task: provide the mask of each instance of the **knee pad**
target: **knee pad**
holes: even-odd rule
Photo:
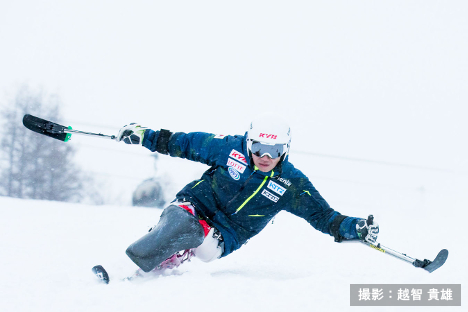
[[[209,232],[205,238],[202,244],[193,250],[195,256],[199,259],[204,262],[210,262],[215,260],[221,257],[222,253],[224,252],[223,247],[219,240],[213,236],[214,232],[214,228],[211,228]]]

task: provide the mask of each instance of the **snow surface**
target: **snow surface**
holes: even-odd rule
[[[450,254],[445,266],[431,274],[394,258],[375,251],[359,243],[334,244],[332,238],[315,230],[304,221],[288,213],[280,213],[266,229],[242,248],[226,258],[207,264],[195,259],[164,276],[139,281],[125,282],[119,280],[133,273],[135,266],[125,255],[126,247],[146,233],[149,227],[157,222],[161,209],[114,206],[96,206],[55,202],[24,200],[0,197],[0,311],[169,311],[289,311],[353,311],[364,308],[349,307],[350,284],[363,283],[382,283],[405,284],[437,283],[466,284],[467,278],[465,263],[467,253],[462,234],[462,224],[455,213],[467,207],[449,207],[436,217],[405,220],[399,210],[380,221],[382,243],[419,259],[428,258],[432,260],[443,247],[449,249]],[[97,264],[103,265],[108,271],[112,280],[109,285],[99,283],[90,270]],[[459,307],[431,307],[430,311],[460,311]],[[397,311],[428,311],[423,307],[399,307]],[[372,307],[369,311],[396,311],[397,307]]]

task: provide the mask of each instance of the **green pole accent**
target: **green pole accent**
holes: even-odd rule
[[[71,133],[67,133],[65,137],[64,142],[66,142],[70,140],[72,134]],[[69,128],[67,129],[72,130],[72,127],[70,126],[67,127]]]

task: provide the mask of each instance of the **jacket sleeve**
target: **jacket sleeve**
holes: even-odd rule
[[[163,154],[167,154],[173,157],[178,157],[202,163],[211,166],[215,164],[219,154],[219,150],[226,146],[229,140],[232,140],[233,136],[224,136],[219,138],[214,134],[200,132],[184,133],[180,132],[174,133],[164,129],[156,131],[149,129],[145,132],[142,145],[150,150],[154,152],[156,151]]]
[[[316,229],[324,233],[335,237],[335,241],[339,242],[343,239],[357,239],[356,225],[358,218],[345,216],[331,208],[325,200],[319,193],[308,179],[308,178],[304,176],[297,185],[296,189],[292,193],[292,198],[291,203],[286,210],[304,219]]]

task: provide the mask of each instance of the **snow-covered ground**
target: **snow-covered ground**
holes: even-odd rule
[[[157,222],[161,210],[157,209],[116,206],[93,206],[55,202],[23,200],[0,197],[0,311],[280,311],[353,311],[359,308],[350,307],[350,284],[368,283],[417,284],[466,284],[467,276],[465,262],[468,256],[461,219],[466,217],[466,205],[445,207],[438,213],[417,219],[405,220],[404,211],[396,210],[380,221],[382,243],[420,259],[427,258],[432,260],[441,248],[449,249],[450,255],[445,265],[431,274],[392,257],[377,252],[359,243],[333,243],[333,239],[316,231],[304,221],[287,213],[280,213],[266,229],[242,248],[226,258],[207,264],[195,259],[167,275],[133,282],[124,282],[119,280],[133,272],[136,266],[124,255],[126,247],[147,232],[149,226]],[[99,283],[90,270],[97,264],[103,265],[109,272],[112,282],[108,285]],[[372,311],[425,311],[425,307],[373,307]],[[461,310],[454,307],[432,307],[430,311],[444,311]]]

